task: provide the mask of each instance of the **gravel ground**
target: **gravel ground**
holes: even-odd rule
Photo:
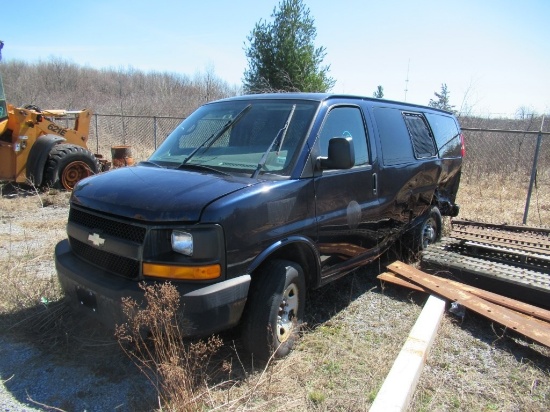
[[[0,292],[0,411],[64,410],[69,411],[122,411],[151,410],[156,397],[146,379],[121,352],[114,338],[96,325],[83,323],[77,319],[71,319],[64,306],[56,302],[55,269],[52,257],[55,244],[65,236],[65,223],[68,215],[67,194],[6,198],[0,199],[0,284],[4,285]],[[56,316],[64,316],[63,330],[43,324],[52,320],[47,314],[48,310],[58,312]],[[21,306],[14,311],[13,304]]]
[[[50,354],[29,344],[6,336],[0,336],[0,411],[23,411],[56,410],[52,407],[68,411],[128,411],[139,410],[137,403],[142,395],[137,396],[137,384],[144,384],[141,375],[136,371],[136,379],[119,379],[109,373],[98,374],[84,361],[80,366],[73,360],[66,361],[61,364],[57,355]]]

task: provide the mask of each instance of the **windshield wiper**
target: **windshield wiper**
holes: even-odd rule
[[[296,103],[292,107],[290,112],[283,127],[279,130],[267,150],[263,155],[251,177],[256,178],[258,174],[267,161],[267,159],[272,150],[274,145],[278,142],[277,151],[277,156],[280,151],[288,130],[288,128],[294,114],[296,107]]]
[[[249,111],[252,105],[250,103],[242,110],[232,119],[225,123],[223,127],[216,133],[212,135],[196,148],[185,158],[181,164],[185,164],[201,149],[205,147],[208,148],[212,146],[230,127],[234,125],[243,117],[245,113]]]
[[[214,173],[228,176],[230,174],[229,173],[216,169],[216,168],[200,164],[194,163],[187,164],[183,163],[179,165],[177,169],[188,169],[201,170],[205,170]]]
[[[152,166],[160,168],[164,168],[164,167],[152,161],[148,160],[144,161],[139,162],[139,165],[146,166]]]

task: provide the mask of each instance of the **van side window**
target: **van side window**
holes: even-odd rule
[[[375,107],[373,111],[380,139],[384,165],[388,166],[414,162],[414,156],[412,146],[403,118],[401,110],[385,107]]]
[[[403,112],[403,117],[411,138],[415,154],[417,159],[434,157],[436,154],[436,150],[433,137],[426,120],[422,114]]]
[[[443,158],[452,158],[461,156],[461,146],[460,131],[453,117],[444,115],[427,113],[426,116],[433,132],[436,142],[440,157]]]
[[[370,159],[367,145],[366,134],[362,115],[360,109],[356,107],[338,107],[333,109],[328,113],[319,136],[320,152],[322,156],[327,156],[328,152],[328,143],[331,138],[336,137],[352,137],[355,154],[355,166],[368,164]]]

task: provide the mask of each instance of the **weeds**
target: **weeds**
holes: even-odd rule
[[[457,197],[457,203],[461,206],[459,218],[489,223],[504,224],[520,224],[523,220],[526,203],[526,197],[528,185],[528,180],[522,179],[514,175],[480,173],[473,175],[469,175],[462,180]],[[527,224],[535,226],[550,226],[550,210],[547,206],[550,202],[550,184],[541,182],[534,190],[529,209]]]
[[[115,334],[123,350],[134,362],[156,388],[163,407],[180,411],[194,411],[204,408],[208,402],[207,380],[206,369],[210,359],[220,347],[222,342],[218,337],[212,336],[208,340],[189,343],[184,340],[180,312],[180,296],[176,288],[169,283],[151,285],[139,284],[144,293],[145,307],[141,308],[139,303],[131,299],[123,299],[123,310],[128,319],[127,323],[118,326]]]
[[[57,194],[43,193],[38,197],[35,189],[29,190],[12,185],[8,190],[4,186],[2,191],[14,194],[13,198],[1,199],[0,228],[0,283],[2,287],[2,299],[0,299],[0,314],[23,312],[36,306],[39,310],[49,307],[51,303],[60,299],[61,291],[55,276],[55,269],[51,257],[53,248],[56,242],[65,236],[64,226],[67,217],[66,208],[47,208],[46,205],[58,205],[66,207],[68,197]]]

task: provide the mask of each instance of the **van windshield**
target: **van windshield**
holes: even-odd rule
[[[198,165],[219,170],[228,173],[253,175],[269,173],[285,176],[289,176],[294,161],[306,135],[318,106],[318,102],[293,100],[264,100],[255,99],[218,102],[202,106],[187,118],[174,130],[151,156],[148,161],[166,167],[175,168],[187,165]]]

